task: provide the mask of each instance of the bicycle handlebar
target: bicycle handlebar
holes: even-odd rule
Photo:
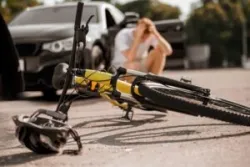
[[[83,7],[83,3],[78,2],[80,3],[77,4],[77,8],[75,20],[75,29],[76,31],[79,27],[80,29],[81,24],[82,14]]]
[[[75,28],[74,26],[75,32],[74,37],[73,46],[71,54],[72,54],[70,58],[68,71],[66,77],[66,79],[63,86],[63,90],[58,103],[57,105],[56,112],[58,112],[60,108],[61,105],[63,104],[66,94],[71,82],[71,74],[70,74],[73,67],[74,67],[75,61],[76,48],[77,44],[76,39],[77,33],[81,27],[81,25],[82,13],[84,4],[82,2],[78,2],[76,11],[75,24]],[[56,84],[55,86],[57,86]]]

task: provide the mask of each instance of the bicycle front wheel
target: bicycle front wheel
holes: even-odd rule
[[[241,125],[250,126],[250,108],[227,100],[214,98],[210,97],[207,97],[207,103],[204,103],[197,98],[194,92],[188,92],[181,89],[176,88],[176,94],[175,92],[175,88],[171,88],[167,86],[163,85],[159,83],[148,81],[143,81],[139,86],[139,91],[141,95],[150,100],[157,105],[173,111],[178,112],[195,116],[201,116],[223,121]]]

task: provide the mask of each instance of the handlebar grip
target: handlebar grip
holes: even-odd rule
[[[75,29],[78,28],[80,28],[81,24],[82,15],[83,5],[85,5],[81,2],[78,2],[77,7],[76,15],[75,20]]]

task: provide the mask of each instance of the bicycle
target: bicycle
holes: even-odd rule
[[[76,98],[65,97],[69,88],[73,88],[79,96],[85,95],[92,96],[100,96],[126,112],[124,118],[131,121],[134,115],[133,108],[138,108],[142,110],[152,110],[161,112],[171,111],[194,116],[201,116],[215,119],[240,125],[250,126],[250,108],[246,106],[224,99],[212,97],[210,89],[201,87],[194,85],[188,80],[183,79],[180,81],[161,76],[156,75],[123,68],[119,67],[115,73],[90,69],[76,68],[77,64],[75,60],[77,51],[82,45],[83,50],[86,44],[85,39],[88,32],[88,24],[93,16],[90,17],[85,26],[81,25],[81,16],[83,3],[78,2],[75,21],[75,33],[72,54],[69,65],[65,63],[58,64],[55,68],[52,81],[55,88],[59,89],[63,88],[56,110],[52,111],[40,109],[30,116],[14,116],[13,119],[18,129],[16,133],[20,142],[24,143],[26,147],[37,153],[59,152],[57,151],[65,145],[70,133],[77,143],[79,148],[77,152],[79,153],[82,147],[80,139],[77,133],[67,124],[68,118],[68,112],[72,103]],[[123,80],[124,77],[135,77],[134,81],[130,83]],[[26,128],[26,135],[22,135],[19,127]],[[41,140],[38,136],[45,135],[50,141]],[[36,133],[36,143],[29,144],[34,137],[33,133]],[[51,117],[51,119],[40,117],[41,113]]]

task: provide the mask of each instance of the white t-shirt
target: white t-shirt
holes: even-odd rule
[[[115,39],[114,50],[114,54],[113,52],[114,57],[111,64],[117,67],[119,66],[123,66],[127,59],[125,55],[124,56],[122,52],[130,48],[133,42],[134,38],[133,31],[136,29],[134,28],[125,28],[121,30],[120,30],[116,36]],[[148,54],[148,50],[150,46],[156,47],[155,46],[157,45],[158,41],[155,37],[152,36],[142,43],[139,44],[138,49],[136,55],[136,60],[140,60],[145,58]]]

